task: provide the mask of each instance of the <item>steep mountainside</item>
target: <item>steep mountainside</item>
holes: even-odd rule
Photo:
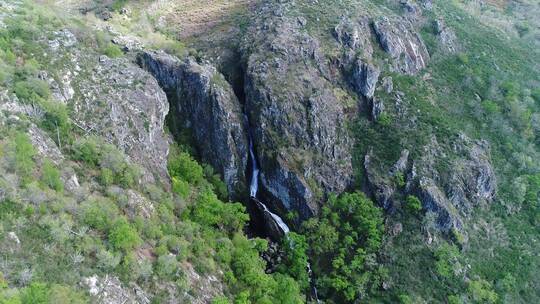
[[[258,0],[212,1],[167,0],[43,1],[9,0],[0,3],[0,262],[0,303],[499,303],[540,303],[540,98],[539,3],[533,0],[477,1],[396,0]]]

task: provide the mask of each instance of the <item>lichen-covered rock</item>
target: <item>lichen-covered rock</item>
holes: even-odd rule
[[[377,202],[383,209],[388,210],[393,207],[392,195],[393,196],[396,190],[395,186],[389,180],[389,175],[381,171],[376,165],[373,160],[374,154],[371,149],[364,157],[364,169],[366,173],[366,176],[369,189],[372,194]]]
[[[403,9],[406,18],[411,19],[409,20],[414,20],[418,19],[421,15],[422,14],[422,10],[420,9],[419,5],[414,2],[410,0],[401,0],[400,3]]]
[[[341,46],[348,48],[355,51],[358,50],[362,53],[362,57],[366,59],[371,58],[373,51],[370,39],[371,35],[370,23],[369,18],[365,17],[355,20],[343,16],[340,21],[336,26],[333,33],[334,36]]]
[[[153,74],[163,88],[167,92],[175,110],[174,114],[179,127],[190,130],[196,147],[203,161],[212,165],[222,176],[227,186],[232,198],[237,198],[246,192],[246,180],[245,176],[248,153],[247,133],[244,128],[243,116],[240,102],[235,95],[231,86],[217,70],[209,64],[200,64],[191,58],[182,61],[177,58],[161,52],[143,52],[138,59],[140,65]]]
[[[147,294],[137,285],[133,283],[132,284],[131,288],[126,288],[117,277],[111,276],[100,277],[96,275],[82,279],[82,285],[86,287],[94,303],[109,304],[148,304],[152,301]]]
[[[190,292],[185,292],[183,296],[185,300],[180,303],[204,304],[211,303],[216,298],[223,296],[225,287],[223,283],[223,279],[220,277],[224,274],[220,271],[216,273],[203,275],[199,274],[190,263],[183,263],[182,268],[190,285]],[[172,298],[166,302],[171,304],[178,303],[178,299]]]
[[[118,45],[119,46],[125,51],[138,51],[143,50],[144,46],[140,40],[137,37],[128,35],[119,35],[112,39],[113,43]]]
[[[436,216],[436,224],[438,229],[444,232],[448,232],[454,229],[461,229],[463,225],[459,212],[455,206],[451,203],[441,189],[436,185],[434,181],[428,178],[421,178],[418,187],[418,195],[422,203],[424,209],[429,212],[433,212]]]
[[[380,69],[374,66],[359,59],[353,66],[352,78],[354,86],[359,93],[369,99],[373,97],[380,74]]]
[[[89,134],[100,135],[109,142],[114,144],[130,157],[132,161],[141,165],[149,174],[143,174],[143,178],[148,181],[154,181],[154,176],[165,182],[169,179],[166,166],[169,146],[167,137],[164,132],[165,117],[169,111],[169,105],[165,94],[156,81],[152,76],[134,64],[124,59],[108,59],[102,62],[96,62],[94,69],[77,78],[76,89],[79,93],[73,100],[75,124]]]
[[[247,63],[245,83],[246,105],[254,137],[255,146],[261,169],[262,193],[264,201],[277,209],[298,211],[301,220],[317,213],[325,194],[331,192],[340,193],[349,186],[352,180],[352,170],[350,149],[352,142],[345,127],[345,118],[344,107],[335,95],[327,63],[324,59],[317,39],[309,35],[293,20],[286,16],[279,17],[274,16],[258,20],[248,36],[254,38],[247,41],[243,50]]]
[[[382,99],[373,97],[371,100],[371,117],[373,121],[378,121],[380,117],[383,113],[385,109],[384,103]]]
[[[491,203],[495,197],[497,186],[495,174],[490,159],[489,145],[484,141],[474,141],[462,134],[455,141],[453,149],[454,158],[450,158],[443,151],[435,140],[426,146],[424,155],[415,164],[416,174],[418,178],[418,192],[424,207],[429,211],[435,212],[438,218],[437,223],[440,230],[448,231],[452,228],[461,229],[464,218],[468,217],[473,207],[483,203]],[[436,168],[437,163],[446,162],[450,164],[446,172]]]
[[[457,38],[453,30],[446,25],[443,19],[439,19],[434,22],[434,27],[438,40],[444,51],[451,53],[454,53],[458,51],[459,47],[457,42]]]
[[[28,134],[33,146],[42,159],[47,158],[49,159],[57,165],[61,163],[64,159],[64,157],[57,145],[46,133],[36,126],[37,125],[31,124],[28,130]]]
[[[414,29],[411,23],[405,19],[399,18],[391,19],[387,17],[381,17],[373,23],[373,27],[379,42],[384,50],[392,57],[394,62],[393,66],[396,71],[407,74],[416,74],[427,65],[429,58],[429,54],[425,45],[420,36]]]
[[[386,76],[388,77],[383,77],[382,81],[382,85],[381,86],[386,93],[388,94],[392,93],[393,89],[394,89],[393,84],[393,80],[391,76]]]
[[[457,206],[461,206],[463,210],[468,211],[475,205],[480,203],[491,202],[495,197],[497,189],[497,185],[495,173],[490,161],[490,151],[489,144],[485,141],[477,141],[476,143],[461,133],[460,139],[454,148],[457,154],[458,153],[464,156],[455,161],[451,178],[449,182],[449,196],[452,202]]]

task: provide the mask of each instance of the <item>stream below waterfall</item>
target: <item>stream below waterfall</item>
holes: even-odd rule
[[[251,169],[250,192],[250,196],[251,200],[262,207],[262,212],[271,217],[276,225],[278,226],[282,233],[284,238],[288,238],[288,234],[290,231],[290,229],[280,216],[270,211],[266,205],[261,201],[257,197],[259,182],[259,175],[260,171],[254,149],[253,135],[250,127],[248,118],[246,114],[244,114],[245,122],[248,130],[249,150],[249,158],[251,161]],[[316,303],[320,303],[317,292],[317,289],[312,279],[313,275],[310,263],[308,262],[306,266],[307,268],[310,286],[311,288],[311,297]]]

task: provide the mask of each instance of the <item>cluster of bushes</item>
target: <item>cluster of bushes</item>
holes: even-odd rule
[[[9,289],[0,272],[0,303],[7,304],[43,304],[66,303],[79,304],[88,303],[89,300],[85,294],[75,290],[68,286],[56,284],[34,283],[31,284],[27,287],[19,289]]]
[[[5,27],[0,30],[0,65],[2,72],[0,72],[0,84],[10,87],[21,103],[31,105],[44,114],[38,117],[42,128],[54,134],[53,138],[61,147],[62,141],[67,144],[71,139],[70,133],[71,127],[67,107],[61,103],[50,101],[51,93],[48,82],[39,73],[45,68],[37,59],[42,60],[35,54],[43,54],[41,43],[36,41],[47,31],[60,26],[54,18],[48,17],[41,13],[35,13],[29,7],[24,10],[20,10],[17,18],[7,18]]]
[[[138,183],[141,174],[141,170],[138,166],[130,164],[125,160],[125,156],[113,145],[103,143],[99,138],[93,137],[88,137],[76,141],[71,147],[73,159],[82,162],[91,169],[97,169],[99,172],[99,180],[103,186],[109,186],[113,184],[117,184],[127,188],[137,187]]]
[[[214,174],[212,170],[202,167],[186,152],[174,147],[171,151],[168,169],[173,181],[173,189],[180,197],[185,198],[190,194],[193,198],[181,212],[182,226],[194,228],[201,231],[204,236],[204,241],[192,246],[189,259],[203,272],[213,270],[208,268],[215,260],[224,271],[226,280],[235,303],[302,303],[302,297],[299,285],[293,278],[284,274],[278,274],[270,275],[265,272],[266,264],[260,257],[261,252],[267,249],[267,242],[259,239],[247,239],[243,232],[244,227],[249,219],[244,206],[238,203],[225,203],[218,198],[216,191],[223,192],[224,185],[219,177]],[[215,299],[214,303],[231,303],[225,298]],[[181,233],[178,237],[186,237],[185,233]],[[199,261],[203,261],[207,265],[201,265]]]
[[[386,275],[386,270],[377,260],[377,255],[381,245],[384,229],[382,210],[374,205],[363,193],[356,192],[354,193],[346,193],[338,197],[332,197],[322,209],[319,218],[313,218],[304,223],[303,230],[307,240],[310,255],[313,260],[313,267],[320,293],[326,298],[336,303],[351,302],[356,299],[365,297],[376,292]]]

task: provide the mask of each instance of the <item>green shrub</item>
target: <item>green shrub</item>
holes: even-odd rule
[[[413,195],[409,195],[406,199],[406,209],[410,212],[414,214],[418,214],[422,209],[422,204],[420,200],[415,196]]]
[[[111,6],[112,9],[116,11],[119,11],[127,4],[128,0],[114,0]]]
[[[38,75],[39,71],[41,68],[41,66],[38,61],[32,58],[25,61],[25,63],[21,66],[17,66],[15,70],[15,76],[18,80],[22,80],[31,79],[37,80],[36,78]],[[48,85],[47,88],[48,90]]]
[[[175,177],[172,177],[172,188],[173,192],[177,194],[181,197],[183,198],[187,198],[190,192],[190,188],[188,183],[186,181],[179,179]]]
[[[119,216],[119,212],[118,208],[114,203],[107,199],[101,198],[93,198],[82,203],[82,220],[86,225],[104,232],[109,230],[111,228],[112,224]]]
[[[458,61],[462,64],[468,64],[469,62],[469,58],[467,54],[465,53],[460,53],[457,55]]]
[[[395,176],[395,182],[397,186],[401,188],[405,186],[406,183],[405,180],[404,174],[402,172],[398,172]]]
[[[445,242],[437,249],[434,253],[436,260],[435,267],[438,275],[444,278],[449,279],[455,275],[453,270],[454,264],[457,259],[459,255],[459,251],[456,247]]]
[[[463,303],[459,297],[455,295],[451,295],[449,296],[448,297],[448,301],[447,299],[448,304],[461,304]]]
[[[228,192],[226,184],[223,182],[219,174],[214,173],[214,172],[213,168],[209,165],[205,165],[203,169],[204,171],[205,178],[209,181],[212,186],[214,191],[221,200],[227,200],[228,198]]]
[[[282,273],[286,273],[295,279],[303,290],[307,290],[309,286],[309,277],[307,272],[308,258],[307,253],[308,245],[305,236],[291,232],[284,238],[282,246],[285,253],[284,255],[285,259],[282,265],[279,265],[278,270]]]
[[[174,279],[178,271],[178,263],[176,259],[173,255],[166,254],[166,255],[159,256],[156,262],[155,271],[156,275],[161,278],[166,279]]]
[[[112,185],[114,181],[114,175],[112,171],[108,168],[101,168],[100,173],[100,178],[99,178],[101,185],[105,186],[106,187]]]
[[[31,174],[34,169],[35,165],[33,158],[36,152],[31,142],[29,137],[24,133],[17,133],[14,140],[15,166],[16,172],[20,175],[23,180],[23,183],[26,183]]]
[[[403,304],[412,304],[414,303],[410,296],[405,294],[402,294],[398,296],[399,300],[400,303]]]
[[[168,165],[168,168],[171,176],[177,177],[191,184],[201,184],[204,180],[203,168],[186,152],[176,152],[172,149]]]
[[[48,84],[44,81],[37,79],[30,79],[28,80],[20,81],[15,84],[14,88],[14,92],[18,98],[22,101],[27,103],[38,102],[46,100],[50,97],[50,90]]]
[[[481,104],[485,112],[490,115],[499,113],[501,112],[500,108],[498,104],[490,100],[483,100]]]
[[[67,106],[61,103],[55,102],[41,102],[41,105],[45,111],[45,114],[41,124],[42,128],[52,133],[55,136],[51,136],[56,141],[60,140],[62,142],[56,142],[60,147],[62,143],[70,142],[70,138],[71,124],[70,120]]]
[[[94,138],[90,137],[90,138],[81,139],[74,144],[72,148],[72,153],[74,160],[82,161],[86,164],[95,167],[98,165],[101,155],[101,153],[98,141]]]
[[[49,303],[68,304],[80,304],[89,303],[89,300],[83,292],[77,291],[70,287],[56,284],[51,287],[49,297]]]
[[[223,296],[220,296],[213,299],[212,300],[211,304],[231,304],[231,303],[227,298]],[[234,303],[236,304],[236,302]]]
[[[111,58],[114,58],[121,57],[123,54],[122,50],[116,45],[112,43],[109,43],[102,49],[102,53],[106,55]]]
[[[120,185],[121,185],[125,188],[132,188],[137,184],[141,174],[140,170],[137,166],[133,165],[127,165],[126,163],[124,170],[121,172],[117,174],[117,179]]]
[[[42,283],[32,283],[31,285],[23,289],[21,293],[21,304],[49,304],[50,295],[50,291],[47,285]]]
[[[192,220],[206,227],[217,227],[231,234],[241,231],[246,223],[249,219],[244,206],[238,203],[222,203],[213,192],[209,190],[204,190],[199,196],[196,203],[192,207],[190,211]]]
[[[490,283],[484,280],[480,279],[481,280],[474,280],[470,281],[468,288],[468,293],[475,303],[496,303],[498,300],[498,295],[493,291]]]
[[[293,278],[278,273],[273,276],[276,282],[276,286],[274,290],[274,301],[271,303],[282,303],[299,304],[306,303],[301,295],[300,289],[298,284]]]
[[[391,117],[385,112],[384,112],[380,114],[377,120],[377,123],[384,127],[387,127],[391,125]]]
[[[64,189],[64,185],[60,177],[60,173],[58,170],[50,160],[46,159],[43,164],[42,168],[41,181],[44,185],[61,193]]]
[[[531,93],[531,97],[540,105],[540,88],[535,88],[537,89],[533,89]]]
[[[114,223],[112,228],[109,234],[109,240],[114,249],[119,250],[128,251],[141,244],[142,241],[139,236],[137,231],[131,226],[129,224],[125,218],[120,218]]]

